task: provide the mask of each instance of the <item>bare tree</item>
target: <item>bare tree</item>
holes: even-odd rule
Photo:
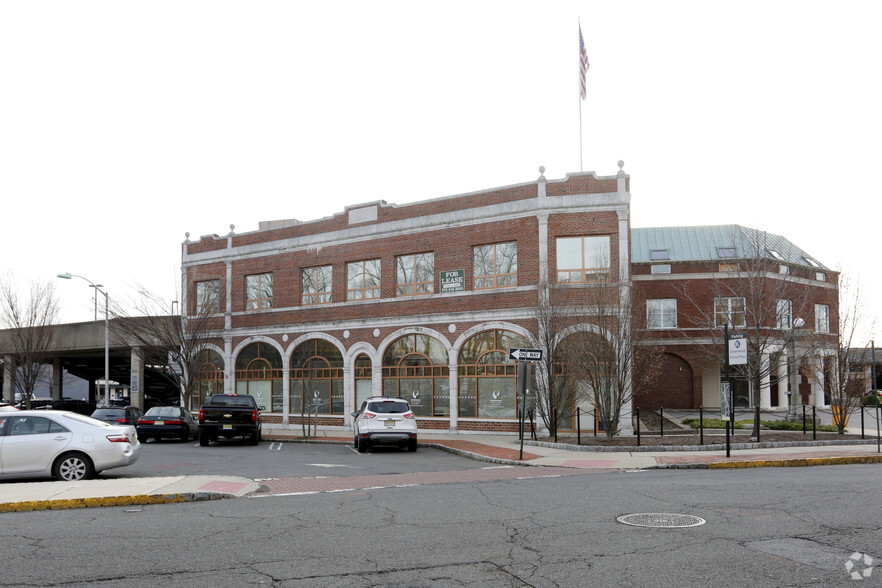
[[[52,282],[30,282],[29,293],[27,299],[22,299],[13,277],[9,274],[0,287],[0,320],[7,331],[9,340],[3,344],[14,363],[15,389],[20,393],[26,408],[31,408],[31,398],[35,389],[42,379],[44,364],[53,359],[53,347],[56,341],[59,306]]]
[[[866,308],[860,281],[853,281],[848,275],[840,274],[839,287],[838,341],[835,350],[835,354],[820,355],[821,370],[813,370],[818,384],[830,391],[830,403],[833,408],[833,424],[837,426],[839,434],[844,434],[849,413],[860,407],[865,388],[865,383],[861,373],[852,370],[857,359],[853,354],[861,352],[852,347],[855,335],[859,329],[872,331],[873,326],[866,330]]]
[[[128,313],[119,306],[113,310],[117,318],[113,323],[116,336],[124,339],[127,344],[138,348],[147,365],[178,388],[182,406],[189,407],[194,394],[198,397],[199,376],[200,368],[208,362],[206,356],[206,345],[217,341],[211,333],[223,324],[220,309],[220,288],[200,289],[190,313],[183,307],[181,316],[172,314],[174,304],[138,285],[137,297],[131,304],[135,314]]]
[[[824,341],[805,330],[801,331],[797,319],[813,314],[813,289],[807,282],[806,277],[814,278],[814,271],[782,264],[767,253],[785,246],[782,238],[763,232],[747,230],[751,238],[746,242],[734,234],[732,242],[744,244],[741,255],[726,260],[715,275],[711,289],[712,300],[702,293],[704,288],[693,289],[688,281],[676,287],[688,304],[683,312],[688,328],[680,328],[681,334],[703,349],[708,357],[717,359],[721,365],[725,362],[726,346],[724,327],[728,325],[729,335],[738,334],[746,337],[748,348],[747,365],[732,366],[731,375],[750,382],[758,406],[760,390],[767,388],[772,377],[780,375],[782,366],[789,375],[815,354]],[[752,435],[759,435],[759,415],[755,415]],[[788,362],[784,359],[789,352],[792,356]]]
[[[594,403],[598,421],[609,438],[617,433],[625,407],[631,404],[635,392],[644,389],[655,381],[661,370],[664,349],[641,342],[645,318],[634,305],[632,288],[607,280],[601,280],[586,288],[586,310],[591,312],[591,330],[582,329],[568,338],[562,348],[566,370],[577,383],[582,395],[589,397]]]
[[[574,309],[566,304],[566,289],[559,286],[545,283],[539,287],[537,305],[535,309],[535,318],[537,322],[537,344],[543,351],[542,360],[538,362],[535,378],[536,391],[535,400],[537,414],[553,438],[557,435],[561,421],[568,416],[568,411],[577,398],[578,391],[575,386],[569,385],[559,374],[561,360],[558,348],[565,330],[573,321],[572,316]]]

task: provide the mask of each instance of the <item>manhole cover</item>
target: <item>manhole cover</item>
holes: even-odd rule
[[[649,527],[656,527],[677,528],[698,526],[707,523],[704,519],[691,515],[668,513],[638,513],[618,516],[617,521],[621,523],[634,526]]]

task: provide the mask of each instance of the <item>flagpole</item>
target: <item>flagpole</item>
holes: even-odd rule
[[[581,105],[583,101],[581,90],[581,79],[580,81],[580,91],[578,100],[579,102],[579,133],[580,155],[580,172],[584,172],[583,165],[583,141],[582,118],[582,112]],[[578,20],[578,24],[580,40],[580,77],[581,75],[581,58],[582,42],[580,18]]]

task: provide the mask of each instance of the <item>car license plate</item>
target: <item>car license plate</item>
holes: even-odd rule
[[[387,428],[394,428],[395,424],[395,420],[390,419],[385,421],[385,424]]]
[[[222,424],[222,429],[226,430],[230,430],[233,428],[232,425],[228,424],[224,424],[223,426]]]
[[[158,420],[153,423],[156,425],[163,425],[165,424],[164,421],[162,421]]]

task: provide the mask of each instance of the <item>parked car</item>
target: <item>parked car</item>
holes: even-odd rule
[[[412,452],[417,450],[417,425],[416,418],[407,401],[398,398],[378,397],[371,397],[363,402],[360,409],[352,413],[354,420],[354,445],[359,452],[364,453],[372,444],[390,444],[405,447]]]
[[[96,409],[96,403],[77,399],[64,399],[60,400],[44,399],[38,399],[31,402],[31,410],[61,410],[79,413],[85,416],[91,415]],[[19,405],[19,408],[24,408],[24,405]]]
[[[138,459],[141,449],[134,427],[130,425],[112,425],[74,412],[45,410],[0,413],[0,478],[14,478],[53,477],[58,480],[72,481],[90,478],[104,470],[130,465]]]
[[[257,404],[256,400],[252,395],[226,394],[215,394],[206,399],[199,411],[199,438],[201,446],[208,446],[211,442],[215,442],[221,437],[229,439],[239,436],[247,438],[250,444],[258,445],[262,437],[262,418],[260,412],[266,408]]]
[[[139,419],[136,427],[139,440],[143,443],[148,438],[153,438],[157,443],[163,438],[175,438],[185,441],[196,438],[198,434],[198,423],[191,413],[182,407],[174,406],[157,406],[149,409]]]
[[[0,412],[17,412],[19,409],[10,403],[0,402]]]
[[[143,412],[140,408],[133,406],[127,406],[123,407],[101,408],[95,410],[90,417],[114,424],[127,424],[136,426],[139,418],[143,416]]]

